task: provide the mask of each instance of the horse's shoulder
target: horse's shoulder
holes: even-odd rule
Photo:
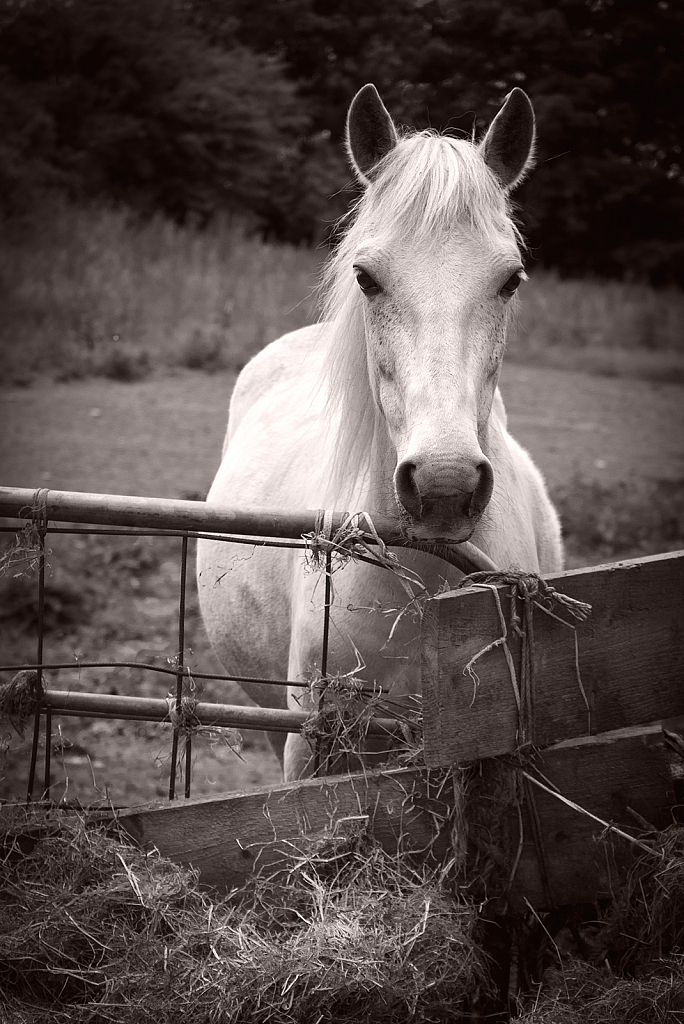
[[[227,442],[247,411],[260,399],[266,396],[275,388],[279,388],[302,375],[313,363],[317,363],[317,355],[320,344],[320,325],[311,325],[285,335],[269,344],[249,361],[238,376],[231,399]]]
[[[296,371],[299,362],[315,352],[319,329],[319,325],[311,325],[285,335],[269,344],[252,358],[240,373],[235,386],[234,395],[246,393],[255,398],[273,385],[282,381],[283,375],[288,375]]]

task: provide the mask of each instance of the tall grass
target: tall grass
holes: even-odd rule
[[[0,325],[0,372],[16,382],[46,369],[65,379],[99,373],[124,379],[143,375],[154,366],[185,365],[204,369],[238,368],[268,341],[313,320],[313,294],[322,257],[318,252],[266,244],[248,235],[239,224],[218,221],[206,229],[178,226],[160,217],[144,223],[135,222],[124,211],[57,207],[23,233],[15,231],[0,244],[0,286],[4,310]]]
[[[123,211],[56,205],[19,229],[15,224],[0,242],[0,380],[27,384],[35,374],[46,371],[63,379],[98,374],[133,380],[158,367],[181,365],[207,370],[240,368],[266,342],[315,319],[313,294],[323,253],[268,244],[249,236],[239,224],[219,220],[205,229],[182,227],[160,218],[138,223]],[[656,290],[640,285],[563,280],[538,270],[524,287],[509,349],[510,360],[684,383],[684,293]]]
[[[507,358],[520,362],[580,370],[604,375],[635,377],[684,383],[684,293],[675,289],[657,290],[641,284],[584,280],[562,280],[553,274],[536,271],[522,289],[518,313],[509,342]]]

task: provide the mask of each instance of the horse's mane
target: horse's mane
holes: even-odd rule
[[[368,372],[361,297],[353,270],[354,257],[362,241],[370,239],[382,249],[408,237],[438,240],[459,224],[486,238],[517,231],[511,220],[506,196],[475,144],[428,130],[405,135],[374,169],[374,179],[347,216],[349,225],[325,269],[322,282],[322,318],[326,324],[329,346],[323,371],[327,390],[327,419],[333,435],[330,439],[335,467],[329,499],[339,504],[350,500],[353,483],[368,472],[374,445],[379,442],[378,431],[385,429],[372,394]]]

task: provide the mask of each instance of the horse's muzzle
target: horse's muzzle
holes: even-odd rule
[[[408,535],[413,539],[463,541],[470,537],[491,498],[493,487],[493,470],[488,459],[482,454],[479,460],[466,460],[433,462],[406,459],[399,463],[394,475],[394,484],[397,501],[406,514]]]

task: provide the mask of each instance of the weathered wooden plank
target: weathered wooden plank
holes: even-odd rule
[[[450,810],[451,783],[440,793],[445,773],[432,774],[418,769],[397,769],[353,775],[311,779],[249,793],[136,808],[119,815],[122,827],[139,845],[156,847],[166,857],[199,870],[203,882],[225,891],[240,885],[258,868],[274,869],[292,856],[305,840],[347,835],[370,824],[374,836],[388,852],[424,850],[435,843],[435,853],[443,856],[447,851],[448,828],[440,835],[440,823],[447,820]]]
[[[535,762],[541,774],[567,798],[594,815],[636,837],[641,834],[639,818],[660,830],[672,823],[671,810],[676,801],[670,754],[664,744],[660,725],[644,729],[632,729],[566,741],[541,752]],[[643,850],[614,832],[607,832],[602,825],[531,783],[526,783],[522,818],[524,843],[511,894],[511,909],[524,911],[526,899],[535,909],[551,909],[553,905],[589,902],[608,896],[625,877],[635,858],[645,855]],[[512,864],[518,848],[520,819],[515,808],[509,808],[508,817],[513,847],[507,851],[507,863]],[[534,800],[544,854],[540,859],[530,799]],[[684,731],[684,719],[669,726]]]
[[[590,617],[577,628],[581,677],[589,708],[577,682],[573,631],[541,611],[534,613],[534,662],[537,676],[534,698],[534,743],[543,747],[563,739],[637,725],[684,713],[684,551],[545,577],[558,591],[593,605]],[[518,745],[518,712],[509,670],[502,646],[494,647],[473,665],[478,678],[477,686],[465,670],[469,660],[502,635],[499,613],[491,590],[473,588],[440,596],[426,607],[422,636],[423,657],[422,672],[425,754],[428,766],[443,766],[513,752]],[[508,642],[518,677],[520,673],[520,639],[510,634]],[[509,587],[497,587],[506,620],[510,614]]]
[[[120,815],[121,826],[139,845],[156,847],[164,856],[199,869],[202,882],[226,891],[245,882],[256,869],[275,870],[288,862],[312,840],[345,835],[368,828],[386,850],[418,853],[429,848],[436,861],[450,857],[450,814],[453,807],[453,791],[448,773],[417,769],[398,769],[301,781],[251,793],[138,808]],[[596,901],[618,885],[643,849],[530,782],[526,782],[519,767],[505,759],[483,761],[469,780],[464,822],[468,841],[468,884],[475,895],[480,876],[488,880],[481,896],[490,902],[492,912],[507,913],[574,903]],[[671,823],[671,809],[677,801],[671,767],[672,754],[665,747],[660,724],[566,741],[544,750],[525,771],[598,818],[638,838],[644,820],[658,830]],[[667,722],[668,729],[684,733],[684,718]],[[517,866],[511,886],[509,882],[516,859]]]

